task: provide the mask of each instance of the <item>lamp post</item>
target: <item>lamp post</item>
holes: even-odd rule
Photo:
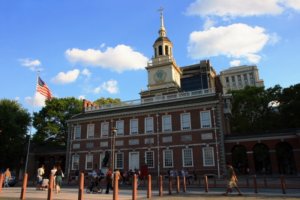
[[[160,148],[159,133],[159,119],[158,121],[159,114],[156,114],[156,126],[157,142],[157,162],[158,166],[157,170],[158,174],[158,179],[160,175],[160,154],[159,150],[160,152]]]
[[[218,140],[217,133],[216,120],[215,111],[215,107],[212,108],[213,116],[213,121],[214,129],[215,145],[216,150],[217,164],[217,169],[218,177],[220,180],[220,166],[219,161],[220,163],[219,156]]]
[[[111,151],[112,155],[111,159],[112,158],[111,163],[112,165],[111,164],[112,171],[114,171],[114,167],[115,153],[115,136],[117,132],[117,130],[114,126],[112,129],[111,136]]]

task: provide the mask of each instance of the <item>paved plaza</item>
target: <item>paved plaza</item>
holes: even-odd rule
[[[291,199],[291,200],[300,198],[300,189],[288,190],[286,194],[282,194],[281,190],[268,189],[270,190],[263,190],[256,194],[251,190],[242,189],[243,196],[238,196],[237,193],[230,194],[227,196],[223,196],[224,189],[222,188],[212,190],[207,193],[203,191],[193,190],[189,190],[185,193],[181,192],[178,195],[175,190],[170,196],[165,190],[163,197],[159,197],[156,190],[153,191],[151,199],[158,200],[158,199],[165,200],[178,200],[184,198],[188,200],[194,200],[217,199],[231,199],[233,198],[237,200],[246,199],[254,200],[263,199]],[[78,189],[75,187],[66,187],[68,188],[63,188],[60,194],[53,193],[53,200],[74,200],[78,199]],[[21,187],[12,187],[10,188],[3,188],[0,194],[0,200],[10,200],[20,199]],[[47,195],[48,191],[37,190],[33,187],[28,187],[27,191],[25,196],[27,200],[38,200],[47,199]],[[84,193],[84,199],[87,200],[112,200],[112,192],[109,194],[90,194]],[[130,188],[125,189],[120,189],[119,194],[119,200],[132,200],[132,192]],[[145,200],[147,199],[146,190],[138,190],[137,199]]]

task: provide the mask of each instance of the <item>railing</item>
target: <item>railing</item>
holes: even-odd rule
[[[211,88],[210,89],[196,90],[194,91],[184,92],[172,94],[157,96],[142,99],[127,101],[121,102],[117,104],[107,104],[99,106],[93,106],[87,107],[85,108],[85,112],[89,112],[99,110],[109,109],[114,108],[125,107],[136,106],[144,104],[154,103],[158,102],[165,101],[180,99],[193,97],[198,96],[204,96],[212,94],[215,94],[215,90]]]

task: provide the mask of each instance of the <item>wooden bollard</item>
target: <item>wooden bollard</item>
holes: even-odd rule
[[[208,192],[208,177],[206,176],[204,176],[204,182],[205,192]]]
[[[169,188],[168,192],[169,190],[169,195],[173,194],[172,193],[172,186],[173,182],[172,184],[173,180],[173,177],[169,176]]]
[[[84,185],[84,173],[80,173],[79,184],[78,199],[79,200],[83,200]]]
[[[179,193],[180,191],[180,177],[178,176],[176,177],[177,191],[175,192]]]
[[[186,178],[187,177],[183,176],[183,192],[186,192]]]
[[[285,178],[282,174],[280,177],[281,183],[282,193],[285,194],[286,194],[286,187]]]
[[[23,200],[25,199],[26,190],[27,186],[28,175],[26,172],[24,175],[22,188],[21,191],[20,199]]]
[[[137,178],[136,173],[133,177],[133,182],[132,187],[133,185],[132,192],[132,200],[136,200],[137,198]]]
[[[148,175],[148,177],[147,181],[148,179],[147,184],[147,198],[151,198],[152,196],[152,184],[151,175]]]
[[[54,178],[52,174],[51,173],[49,180],[48,191],[47,200],[52,200],[53,192],[52,193],[53,188],[53,184],[54,180],[53,181]]]
[[[2,192],[2,187],[4,179],[4,176],[1,172],[0,175],[0,192]]]
[[[163,196],[163,182],[162,175],[160,175],[159,178],[159,196]]]
[[[119,183],[118,184],[119,180],[119,173],[115,173],[114,178],[113,193],[113,200],[118,200],[119,198],[118,193],[119,195],[119,187],[118,189]]]
[[[258,193],[257,186],[257,182],[256,175],[253,176],[254,192],[257,193]]]

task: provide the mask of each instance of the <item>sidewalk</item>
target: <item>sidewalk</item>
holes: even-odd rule
[[[208,194],[201,190],[189,190],[185,193],[181,192],[178,194],[174,190],[170,196],[167,191],[164,191],[163,197],[159,197],[156,190],[152,192],[152,200],[177,200],[181,199],[194,200],[217,199],[229,199],[233,198],[237,200],[250,199],[250,200],[269,199],[284,199],[295,200],[300,198],[300,189],[287,190],[287,194],[283,194],[280,190],[267,189],[259,191],[256,195],[252,190],[242,189],[243,196],[238,196],[237,193],[230,194],[227,196],[223,196],[224,189],[218,188],[219,189],[209,190]],[[78,189],[75,187],[70,187],[66,188],[63,188],[60,194],[53,193],[53,200],[74,200],[78,199]],[[21,187],[11,187],[9,188],[3,188],[0,194],[0,200],[15,200],[20,199]],[[37,190],[33,187],[28,187],[27,191],[25,196],[27,200],[46,200],[47,198],[48,191],[43,191]],[[84,193],[84,199],[89,200],[97,200],[101,199],[106,200],[112,200],[112,192],[109,194],[90,194]],[[119,200],[132,200],[132,192],[130,188],[125,189],[121,188],[119,192]],[[147,190],[138,190],[137,200],[138,199],[146,200],[147,195]]]

